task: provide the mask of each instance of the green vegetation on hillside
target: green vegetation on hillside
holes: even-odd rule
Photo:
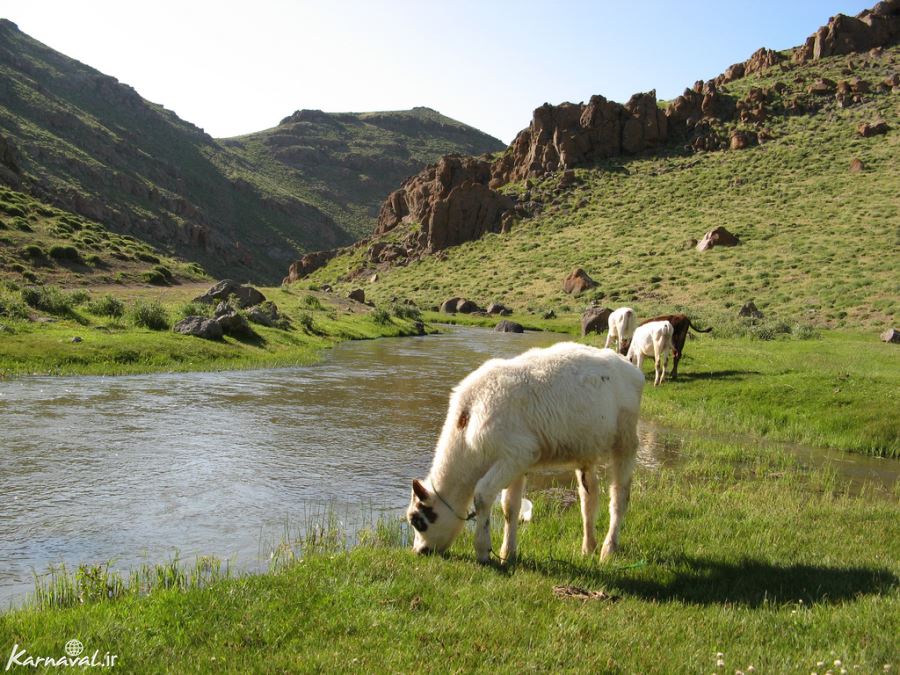
[[[495,150],[503,144],[476,130],[429,110],[325,116],[308,125],[295,124],[248,136],[246,150],[241,139],[220,142],[163,107],[142,99],[133,88],[55,51],[22,33],[12,22],[0,18],[0,163],[0,183],[103,224],[111,231],[130,234],[171,256],[199,263],[217,276],[248,278],[261,282],[279,282],[290,264],[304,252],[344,245],[372,230],[379,203],[401,179],[447,152],[481,152]],[[275,138],[292,133],[292,143],[313,152],[309,156],[277,154],[284,149]]]
[[[900,287],[890,261],[900,245],[900,185],[898,93],[864,94],[862,103],[840,108],[832,95],[818,99],[821,109],[814,114],[773,115],[765,123],[774,139],[749,149],[684,155],[675,147],[668,156],[619,158],[576,171],[577,185],[558,189],[559,174],[506,186],[503,191],[541,203],[541,213],[513,225],[509,234],[491,234],[406,266],[379,270],[379,280],[366,288],[373,298],[409,297],[423,306],[435,306],[448,297],[465,296],[483,305],[498,300],[520,311],[577,312],[593,301],[609,306],[632,305],[641,317],[681,309],[713,319],[731,317],[750,299],[773,321],[835,327],[886,326],[897,316]],[[790,92],[803,92],[818,77],[846,78],[847,57],[837,57],[800,66],[784,66],[728,84],[729,92],[741,96],[749,87],[786,82]],[[873,86],[896,69],[900,47],[892,47],[879,56],[855,56],[856,71]],[[364,249],[337,258],[310,278],[344,287],[346,275],[363,267]],[[742,245],[699,253],[691,243],[719,225],[739,236]],[[576,267],[583,267],[600,285],[577,298],[563,294],[562,279]],[[886,135],[864,138],[857,133],[858,123],[884,118],[890,129]],[[849,170],[853,159],[860,159],[865,167],[859,174]]]
[[[408,111],[357,113],[327,113],[307,110],[299,111],[271,129],[221,141],[225,146],[244,157],[255,172],[279,187],[317,207],[358,238],[370,235],[381,204],[390,192],[398,188],[404,179],[446,154],[456,153],[468,155],[500,150],[505,146],[497,139],[427,108],[415,108]],[[240,174],[240,168],[233,166],[232,171]]]
[[[298,671],[549,671],[666,673],[799,672],[878,672],[896,668],[900,655],[895,638],[900,630],[900,523],[896,516],[896,494],[871,485],[851,490],[829,470],[808,471],[790,457],[728,444],[691,441],[680,449],[685,463],[677,469],[638,470],[622,539],[622,553],[608,565],[580,555],[581,523],[574,488],[535,495],[534,521],[520,527],[519,562],[509,569],[475,564],[469,532],[443,557],[416,557],[407,546],[407,530],[395,521],[382,521],[355,550],[344,553],[326,521],[309,539],[280,549],[273,573],[208,582],[217,568],[205,560],[180,575],[161,565],[156,591],[109,601],[103,575],[86,568],[79,584],[86,604],[64,609],[21,609],[0,615],[0,644],[17,644],[33,655],[61,655],[67,639],[78,638],[90,652],[118,654],[121,669],[195,672]],[[605,592],[607,601],[556,597],[556,586]]]
[[[148,283],[163,286],[182,281],[196,281],[207,278],[202,267],[172,257],[132,236],[116,234],[99,223],[45,204],[23,193],[0,187],[0,279],[15,283],[83,285]]]

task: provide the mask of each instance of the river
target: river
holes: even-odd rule
[[[328,353],[320,364],[301,368],[105,377],[27,377],[0,383],[0,608],[19,601],[32,587],[32,571],[44,572],[50,564],[113,561],[121,570],[140,563],[209,554],[228,559],[239,569],[256,569],[282,535],[325,506],[352,519],[355,514],[401,513],[408,501],[411,478],[427,474],[451,387],[486,358],[513,355],[533,346],[547,346],[563,337],[546,333],[507,334],[458,327],[443,335],[342,343]],[[646,468],[676,462],[683,434],[642,424],[640,461]],[[896,481],[898,463],[874,460],[832,453],[830,461],[849,477]]]

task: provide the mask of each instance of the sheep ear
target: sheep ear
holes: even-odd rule
[[[426,501],[430,498],[430,494],[422,483],[417,479],[412,480],[412,487],[414,495],[421,501]]]

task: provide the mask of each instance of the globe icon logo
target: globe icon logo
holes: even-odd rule
[[[77,657],[82,653],[84,649],[84,645],[80,641],[76,639],[72,639],[65,644],[65,652],[68,656],[73,657]]]

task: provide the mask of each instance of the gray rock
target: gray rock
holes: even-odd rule
[[[554,310],[551,309],[543,313],[542,318],[546,320],[552,319],[556,318],[556,314]]]
[[[221,328],[222,333],[238,337],[253,337],[255,334],[246,318],[235,311],[232,311],[214,319]]]
[[[494,331],[498,332],[524,333],[524,327],[519,323],[503,319],[495,326]]]
[[[217,320],[198,316],[189,316],[175,324],[172,331],[177,333],[199,337],[206,339],[219,339],[223,336],[223,331],[221,326]]]
[[[502,316],[506,316],[512,314],[511,310],[500,303],[492,303],[487,306],[486,310],[485,310],[487,314],[492,315],[498,314]]]
[[[252,322],[269,327],[275,326],[281,317],[276,306],[273,302],[268,301],[248,310],[247,314],[247,318]]]
[[[757,319],[761,319],[765,316],[762,313],[751,300],[743,305],[738,314],[741,317]]]
[[[590,332],[595,332],[599,334],[608,329],[608,318],[612,312],[609,308],[601,307],[590,307],[582,314],[581,323],[581,334],[583,338]]]
[[[348,294],[348,298],[357,302],[361,303],[365,303],[366,298],[364,290],[358,288],[353,290]]]
[[[440,308],[440,312],[452,314],[457,312],[456,308],[458,303],[463,299],[458,297],[454,297],[444,301]]]
[[[472,301],[465,299],[461,299],[457,302],[456,309],[457,313],[463,313],[468,314],[480,312],[481,308],[477,304]]]
[[[194,299],[194,302],[199,302],[211,304],[218,300],[226,300],[232,295],[236,296],[239,307],[242,308],[253,306],[265,301],[265,296],[258,290],[250,286],[241,285],[234,281],[229,279],[225,279],[212,286],[206,293]]]
[[[75,336],[71,338],[70,342],[75,343],[79,343],[83,341],[83,339],[79,336]]]

